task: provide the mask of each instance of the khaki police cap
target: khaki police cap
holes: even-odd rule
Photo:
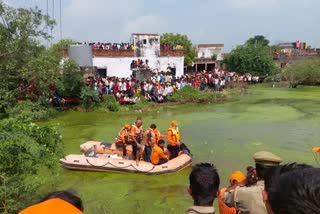
[[[275,165],[279,165],[283,160],[279,157],[270,152],[264,151],[259,151],[254,154],[253,157],[256,163],[258,163],[264,165],[270,166]]]

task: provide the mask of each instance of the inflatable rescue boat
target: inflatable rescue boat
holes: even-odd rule
[[[192,165],[192,156],[187,148],[183,150],[179,156],[161,165],[153,165],[152,163],[143,161],[142,160],[138,161],[126,159],[122,158],[119,151],[116,148],[115,144],[105,143],[100,142],[96,141],[89,141],[79,146],[80,148],[85,153],[81,154],[71,154],[66,156],[59,161],[65,168],[75,170],[97,171],[114,172],[134,173],[149,174],[164,174],[177,172],[182,170]],[[132,149],[130,145],[127,149],[127,153],[131,153]]]

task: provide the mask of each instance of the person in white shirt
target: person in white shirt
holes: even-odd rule
[[[168,90],[166,86],[162,88],[164,89],[163,90],[162,94],[165,98],[168,94]]]
[[[149,83],[148,86],[148,93],[150,94],[153,88],[153,84]]]
[[[143,88],[146,93],[148,93],[149,85],[149,83],[148,82],[144,82],[144,84]]]
[[[173,94],[173,86],[172,88],[171,84],[168,84],[167,88],[166,86],[167,90],[167,96],[172,96]]]
[[[124,97],[124,101],[126,104],[130,103],[130,99],[127,93],[126,95],[125,93]]]
[[[214,81],[214,85],[215,89],[217,89],[218,91],[219,87],[219,78],[217,77],[215,77]]]
[[[121,92],[126,92],[127,88],[126,90],[126,83],[124,82],[124,78],[120,83],[120,86],[119,87]]]
[[[166,83],[171,83],[172,77],[171,73],[169,71],[166,76]]]
[[[225,79],[222,79],[220,83],[220,90],[222,91],[224,89],[225,85]]]

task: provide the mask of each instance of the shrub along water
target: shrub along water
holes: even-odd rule
[[[215,102],[223,100],[226,98],[225,94],[221,93],[210,93],[207,91],[200,91],[191,86],[186,86],[181,89],[173,94],[173,96],[169,97],[168,100],[172,102],[183,103],[204,103]]]
[[[28,119],[32,120],[33,121],[44,121],[49,119],[57,114],[57,111],[53,108],[44,107],[38,103],[29,101],[22,101],[24,102],[19,102],[17,105],[12,108],[6,110],[6,113],[9,114],[9,117],[16,117],[21,120]]]
[[[310,58],[305,60],[301,60],[294,63],[290,65],[286,68],[282,74],[284,79],[290,82],[291,87],[296,87],[300,84],[305,85],[319,85],[320,83],[320,57],[313,57],[315,58]]]
[[[80,94],[81,102],[81,106],[87,111],[94,108],[98,106],[99,102],[100,102],[99,95],[98,91],[93,90],[88,87],[83,87]]]
[[[14,117],[9,119],[0,120],[0,179],[2,184],[0,187],[0,213],[17,213],[17,211],[27,206],[41,194],[38,190],[41,184],[51,182],[57,174],[58,168],[58,161],[62,153],[62,142],[61,137],[56,128],[49,126],[39,126],[31,122],[31,120]],[[51,175],[44,178],[38,175],[39,173],[45,171]]]
[[[104,102],[102,103],[103,107],[108,109],[109,111],[114,112],[118,112],[120,108],[120,104],[119,103],[115,98],[113,95],[105,95],[103,98]]]

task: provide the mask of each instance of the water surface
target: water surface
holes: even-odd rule
[[[165,132],[171,120],[175,119],[179,121],[183,140],[189,147],[194,155],[194,163],[205,162],[214,163],[218,168],[223,186],[227,184],[229,174],[236,169],[244,171],[246,166],[254,164],[252,156],[256,151],[265,150],[271,151],[280,156],[287,162],[295,161],[315,164],[314,158],[310,150],[312,146],[320,146],[319,142],[320,112],[319,108],[320,100],[320,88],[282,89],[275,89],[264,87],[250,89],[250,95],[241,97],[240,101],[222,104],[200,105],[188,105],[176,107],[162,107],[152,112],[131,115],[127,113],[120,115],[116,113],[100,113],[94,112],[86,113],[70,111],[49,122],[60,126],[63,137],[65,148],[65,154],[74,153],[80,153],[79,145],[87,140],[112,141],[124,123],[133,123],[137,115],[142,115],[145,129],[152,123],[156,123],[161,132]],[[53,189],[71,189],[83,199],[86,213],[92,214],[105,213],[183,213],[183,210],[192,204],[191,198],[186,191],[190,169],[174,174],[152,176],[129,174],[72,171],[61,169],[59,181]]]

